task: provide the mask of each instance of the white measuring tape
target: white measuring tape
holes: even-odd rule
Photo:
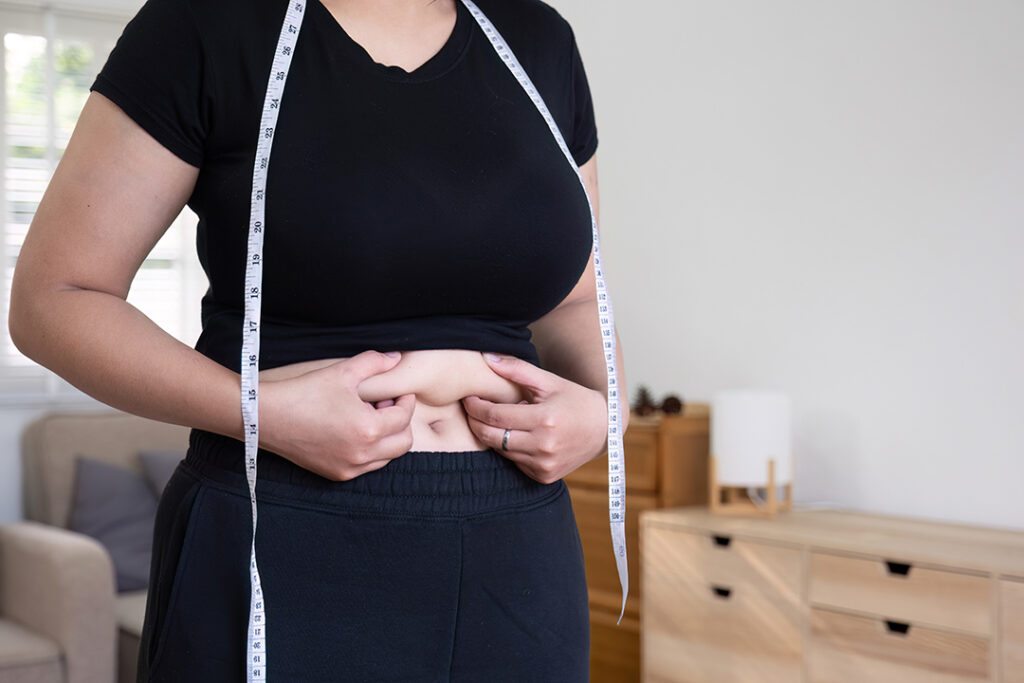
[[[265,227],[266,184],[272,144],[287,76],[304,15],[306,0],[291,0],[288,5],[275,52],[264,102],[254,163],[245,283],[245,310],[242,333],[241,370],[241,408],[245,430],[245,458],[253,521],[250,560],[251,597],[247,641],[247,681],[266,681],[267,663],[265,604],[255,552],[255,540],[257,521],[256,484],[259,435],[258,397],[263,238]],[[624,526],[625,500],[624,459],[619,427],[621,421],[613,311],[602,268],[596,217],[581,173],[543,99],[501,35],[472,0],[462,0],[497,52],[540,112],[583,187],[591,217],[598,309],[607,372],[609,516],[613,546],[622,592],[622,609],[619,620],[624,612],[628,590],[628,578]]]
[[[608,419],[607,434],[609,497],[609,509],[612,541],[622,592],[622,603],[619,622],[624,612],[628,590],[628,573],[625,543],[624,522],[625,502],[624,459],[619,430],[621,411],[618,387],[616,345],[612,305],[608,293],[601,263],[597,222],[584,180],[555,122],[541,96],[509,47],[498,31],[472,0],[462,0],[489,39],[497,54],[501,57],[540,112],[583,187],[591,217],[596,285],[600,326],[606,362]]]

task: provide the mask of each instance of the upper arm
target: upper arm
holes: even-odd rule
[[[32,316],[54,291],[79,288],[104,292],[124,299],[141,263],[186,203],[195,186],[215,117],[217,97],[211,44],[205,40],[190,0],[147,0],[123,30],[92,85],[73,132],[33,218],[15,267],[9,318],[11,329],[31,329]]]
[[[10,317],[12,324],[32,300],[59,289],[78,288],[103,291],[124,299],[140,264],[185,205],[195,185],[200,169],[177,157],[104,95],[90,92],[65,151],[38,206],[18,258],[12,284]]]

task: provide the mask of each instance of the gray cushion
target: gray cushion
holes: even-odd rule
[[[99,541],[111,555],[116,575],[118,592],[143,589],[148,585],[153,530],[158,501],[142,475],[131,470],[79,456],[76,463],[76,478],[70,524],[71,529],[88,535]]]
[[[160,497],[166,485],[178,464],[186,455],[185,450],[145,450],[139,452],[139,459],[147,482],[151,487],[156,497]]]

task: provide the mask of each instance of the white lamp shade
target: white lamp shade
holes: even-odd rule
[[[753,389],[737,389],[717,392],[713,397],[711,415],[711,453],[716,459],[716,472],[719,485],[727,486],[766,486],[768,482],[768,460],[775,459],[775,485],[790,484],[792,479],[792,467],[790,401],[787,395],[773,391]]]

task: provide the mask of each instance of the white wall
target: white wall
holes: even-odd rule
[[[829,501],[860,510],[1024,528],[1024,265],[1024,4],[1016,0],[961,2],[926,0],[811,0],[700,2],[689,0],[550,0],[574,26],[591,83],[597,112],[603,249],[632,391],[644,383],[659,397],[673,391],[692,401],[709,401],[716,390],[748,385],[786,390],[794,400],[795,491],[798,502]]]
[[[1024,4],[1017,1],[858,0],[713,3],[688,0],[548,0],[574,24],[597,107],[603,248],[632,390],[647,384],[658,398],[671,391],[690,401],[708,401],[718,389],[750,385],[783,389],[793,397],[796,460],[795,494],[799,502],[828,501],[860,510],[1024,528],[1024,360],[1024,191]],[[11,451],[28,410],[0,413],[0,519],[10,518]]]

